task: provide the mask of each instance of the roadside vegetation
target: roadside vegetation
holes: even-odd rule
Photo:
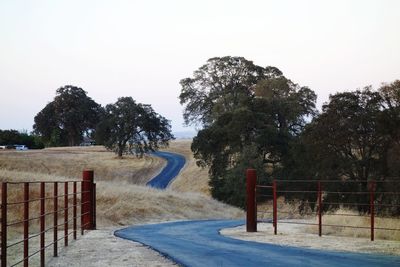
[[[392,181],[383,187],[378,187],[376,193],[377,204],[384,204],[386,208],[379,209],[378,213],[384,215],[400,215],[400,170],[398,163],[400,156],[400,80],[385,84],[377,89],[367,86],[361,89],[336,93],[330,96],[329,101],[322,106],[322,110],[318,111],[315,105],[317,97],[314,91],[306,86],[298,85],[283,74],[278,68],[270,66],[261,67],[242,57],[227,57],[212,58],[194,72],[193,76],[181,80],[180,102],[184,107],[184,116],[186,124],[201,127],[191,147],[198,165],[209,168],[211,194],[214,198],[239,207],[245,207],[245,171],[248,167],[257,169],[259,183],[268,185],[274,178],[293,180],[313,179],[351,181],[346,188],[347,191],[368,191],[368,181]],[[368,203],[368,194],[344,195],[334,193],[323,195],[330,202],[361,203],[354,209],[361,213],[366,212],[364,203]],[[306,204],[316,200],[308,198],[306,194],[298,193],[291,198]],[[329,183],[323,188],[327,191],[337,191],[335,183]],[[295,187],[299,191],[308,191],[312,185],[305,183],[301,188]],[[340,205],[324,206],[328,210],[339,209]],[[384,195],[388,191],[394,193],[389,196]]]
[[[359,212],[346,208],[342,208],[326,214],[323,219],[325,224],[338,225],[354,225],[358,227],[364,227],[370,225],[370,217],[368,213],[361,214],[364,216],[359,216]],[[342,236],[362,238],[370,239],[370,229],[355,229],[340,227],[333,227],[324,227],[323,234],[326,235]],[[375,228],[381,228],[398,229],[400,225],[400,218],[376,217],[375,220]],[[375,229],[375,238],[383,240],[393,240],[400,241],[400,231],[395,231]],[[316,226],[313,230],[317,231]],[[334,216],[338,214],[341,216]],[[347,215],[349,216],[343,216],[343,214]]]

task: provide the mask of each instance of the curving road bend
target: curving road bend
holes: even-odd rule
[[[400,257],[354,253],[334,252],[282,246],[239,240],[219,235],[219,229],[244,225],[244,220],[205,220],[203,221],[191,221],[173,222],[129,227],[115,232],[115,236],[145,244],[181,265],[186,266],[227,266],[231,267],[238,266],[280,266],[285,267],[296,266],[314,266],[329,267],[333,266],[346,267],[361,266],[366,267],[385,266],[400,266]],[[181,155],[168,152],[155,152],[154,154],[167,160],[167,165],[157,176],[147,183],[148,186],[163,189],[176,177],[185,164],[185,158]]]
[[[186,266],[227,266],[231,267],[238,266],[280,266],[284,267],[297,266],[330,266],[347,267],[360,266],[364,267],[387,266],[400,266],[400,257],[354,253],[334,252],[282,246],[233,239],[219,234],[220,229],[228,227],[233,227],[244,224],[243,220],[206,220],[202,221],[187,221],[156,224],[129,227],[115,232],[116,236],[145,244],[181,265]]]
[[[160,157],[166,160],[167,164],[162,170],[159,174],[149,181],[146,185],[152,187],[161,189],[165,189],[174,178],[178,175],[180,171],[184,166],[186,161],[184,156],[175,153],[167,152],[162,152],[158,151],[151,154]]]

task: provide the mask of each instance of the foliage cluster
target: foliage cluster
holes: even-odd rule
[[[39,149],[44,147],[44,145],[41,141],[40,137],[39,137],[35,135],[31,135],[25,132],[20,132],[16,130],[0,130],[0,145],[2,146],[23,145],[24,145],[29,148],[35,149]]]
[[[245,205],[245,168],[254,168],[258,171],[259,183],[269,183],[273,178],[290,179],[329,179],[345,181],[350,180],[354,181],[348,190],[357,191],[366,191],[370,179],[381,181],[400,177],[400,170],[395,163],[400,156],[400,81],[385,85],[377,90],[367,87],[363,89],[331,95],[329,102],[324,104],[320,113],[315,109],[316,95],[309,87],[300,86],[284,76],[280,70],[274,67],[261,67],[241,57],[210,58],[206,64],[195,71],[193,77],[181,80],[180,100],[184,107],[185,123],[198,125],[202,128],[194,139],[192,150],[199,166],[210,166],[210,184],[213,197],[241,207]],[[360,194],[355,196],[334,194],[324,196],[329,199],[360,202],[365,204],[367,196]],[[400,181],[390,184],[381,190],[391,191],[396,190],[400,192]],[[378,195],[379,202],[392,203],[400,200],[395,197],[387,198]],[[306,202],[312,200],[303,194],[299,194],[295,197]],[[304,184],[302,190],[316,185]],[[400,213],[399,209],[391,212]],[[328,188],[334,191],[338,188]]]
[[[390,84],[384,84],[378,90],[374,90],[369,86],[359,90],[334,94],[330,96],[330,101],[323,105],[321,114],[315,117],[307,126],[297,144],[297,148],[292,150],[295,156],[290,165],[286,167],[286,176],[291,179],[298,179],[298,177],[309,177],[315,179],[331,179],[343,181],[343,183],[333,183],[326,186],[331,193],[325,196],[325,200],[329,202],[335,202],[339,199],[344,207],[355,208],[349,203],[369,203],[369,194],[341,194],[336,192],[344,191],[367,192],[372,181],[376,181],[376,198],[380,205],[378,213],[400,214],[400,170],[398,163],[400,154],[399,137],[400,125],[398,121],[400,117],[400,81],[396,81]],[[369,205],[358,205],[357,209],[361,212],[367,211]],[[325,206],[326,209],[339,208],[339,204]],[[396,194],[387,194],[383,192],[392,192]],[[346,181],[352,181],[352,183],[344,183]],[[304,196],[304,200],[311,201]]]
[[[155,112],[150,105],[137,103],[130,97],[122,97],[114,104],[110,104],[106,106],[102,121],[98,124],[96,134],[96,140],[111,149],[115,150],[120,158],[124,152],[133,153],[140,156],[149,151],[153,151],[161,147],[167,146],[169,140],[173,139],[171,132],[171,127],[168,120]]]
[[[98,123],[101,113],[101,109],[100,105],[90,98],[85,91],[81,88],[69,85],[56,89],[56,96],[53,101],[47,104],[34,118],[35,123],[33,127],[35,132],[41,135],[45,143],[49,146],[72,146],[79,145],[83,138],[85,132],[88,136]]]
[[[103,144],[108,148],[114,150],[120,158],[125,153],[131,153],[141,156],[146,152],[155,150],[163,146],[167,146],[169,140],[173,139],[171,132],[170,122],[166,119],[154,111],[150,105],[137,103],[130,97],[120,97],[117,102],[103,107],[90,98],[83,89],[75,86],[68,85],[57,89],[55,99],[46,105],[34,118],[35,122],[33,127],[36,134],[40,135],[47,146],[75,146],[80,144],[83,140],[85,136],[95,139],[98,144]]]

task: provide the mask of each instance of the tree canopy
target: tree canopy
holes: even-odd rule
[[[244,174],[246,168],[253,167],[259,169],[260,179],[268,179],[270,174],[265,172],[265,165],[282,166],[287,156],[291,142],[299,135],[306,123],[307,117],[312,117],[315,113],[316,94],[307,87],[301,87],[283,76],[282,72],[274,67],[260,67],[243,58],[227,57],[210,59],[207,63],[194,73],[194,77],[181,80],[182,90],[180,97],[182,104],[186,104],[184,112],[184,116],[187,123],[197,123],[204,126],[193,140],[192,149],[199,165],[210,167],[210,184],[213,197],[240,206],[244,206],[244,175],[237,176],[240,172]]]
[[[182,79],[180,82],[182,88],[180,96],[180,104],[185,105],[184,114],[185,124],[191,124],[208,125],[214,122],[218,117],[220,113],[232,111],[238,106],[247,103],[253,94],[252,88],[262,79],[273,78],[282,76],[281,70],[273,67],[268,67],[264,68],[256,65],[252,62],[242,57],[217,57],[209,59],[207,63],[194,72],[193,77]]]
[[[379,175],[384,167],[385,151],[388,145],[389,137],[385,132],[382,119],[382,99],[378,92],[373,91],[368,87],[363,90],[335,94],[330,97],[330,102],[323,106],[321,115],[316,118],[308,127],[305,136],[308,140],[308,144],[316,160],[317,164],[321,164],[318,174],[339,177],[345,176],[350,179],[357,180],[366,181],[373,176]]]
[[[120,97],[116,103],[105,106],[105,115],[101,122],[97,128],[97,139],[104,143],[106,147],[115,151],[120,158],[125,153],[132,153],[141,156],[146,152],[153,151],[158,148],[167,146],[169,141],[173,138],[169,121],[165,118],[155,112],[150,105],[137,103],[130,97]]]
[[[105,145],[106,147],[115,151],[120,158],[125,153],[132,153],[140,156],[149,151],[153,151],[168,145],[169,140],[174,138],[171,132],[171,126],[169,121],[154,111],[151,105],[137,103],[130,97],[121,97],[115,104],[110,104],[103,108],[88,96],[84,90],[78,87],[72,86],[64,86],[56,90],[56,96],[53,101],[47,104],[35,117],[34,129],[48,146],[59,146],[66,145],[73,146],[80,143],[84,135],[95,138],[96,143]]]
[[[100,119],[101,111],[102,111],[101,106],[91,99],[83,89],[75,86],[67,85],[56,90],[56,95],[53,101],[47,104],[34,118],[35,123],[33,127],[35,132],[41,135],[44,141],[49,145],[66,145],[73,146],[78,144],[81,142],[84,133],[88,134],[95,129],[96,126]]]
[[[31,134],[29,134],[26,132],[20,132],[16,130],[0,130],[0,144],[1,146],[24,145],[30,148],[36,149],[45,147],[44,146],[39,137]]]
[[[323,105],[321,114],[308,124],[299,141],[296,148],[293,152],[292,162],[286,170],[286,179],[301,179],[305,177],[324,180],[328,179],[352,182],[344,184],[330,183],[324,186],[326,190],[332,192],[345,190],[350,191],[368,191],[368,182],[372,180],[378,181],[399,180],[399,183],[382,183],[376,194],[381,203],[390,204],[400,199],[394,195],[390,198],[383,197],[378,191],[385,191],[400,192],[399,168],[394,163],[400,154],[398,139],[399,124],[395,125],[393,122],[400,117],[400,110],[396,108],[396,96],[400,91],[397,81],[392,84],[383,86],[378,90],[374,90],[370,87],[366,87],[362,90],[350,91],[331,95],[329,102]],[[345,194],[329,193],[324,197],[327,202],[338,203],[368,203],[368,196],[364,194]],[[356,207],[362,212],[366,211],[367,206],[360,205]],[[337,208],[339,205],[325,205],[325,208]],[[307,197],[298,195],[292,197],[300,197],[307,201]],[[389,209],[382,207],[380,212],[389,211]],[[310,189],[305,185],[305,189]]]
[[[397,163],[400,158],[400,81],[382,85],[377,91],[369,86],[361,90],[348,91],[331,95],[329,101],[324,104],[320,113],[315,109],[316,95],[311,89],[294,83],[275,67],[260,67],[243,58],[237,57],[210,58],[207,63],[194,72],[193,77],[182,79],[180,100],[184,108],[184,116],[186,124],[195,124],[202,127],[193,141],[191,148],[199,166],[209,166],[211,192],[214,198],[242,207],[245,205],[245,169],[256,168],[258,175],[258,183],[268,183],[273,178],[294,179],[330,179],[342,181],[351,180],[344,189],[349,191],[368,190],[368,181],[375,180],[398,179],[398,183],[386,183],[378,190],[385,191],[400,192],[400,168]],[[343,201],[350,203],[368,203],[368,196],[362,194],[344,195],[328,193],[323,197],[332,203]],[[305,194],[298,193],[291,196],[314,208],[315,199],[311,199]],[[377,200],[381,203],[390,204],[400,200],[398,197],[385,198],[377,191]],[[315,190],[310,183],[304,183],[297,190]],[[333,182],[328,184],[326,190],[334,192],[339,190]],[[380,212],[400,213],[400,211],[381,208]],[[359,205],[358,209],[364,213],[366,206]],[[325,205],[326,209],[339,207],[334,205]],[[288,189],[291,184],[284,184]]]

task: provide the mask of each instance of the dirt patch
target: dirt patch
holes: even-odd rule
[[[115,237],[113,234],[114,230],[110,229],[108,230],[101,230],[89,231],[89,232],[66,248],[63,248],[58,257],[49,259],[49,261],[46,266],[60,267],[81,266],[89,267],[90,266],[111,266],[115,267],[124,266],[149,266],[153,267],[160,266],[164,266],[168,267],[173,266],[178,266],[173,262],[160,254],[139,243],[130,241]]]
[[[242,240],[274,244],[284,246],[291,246],[327,250],[352,252],[372,253],[394,255],[400,255],[400,241],[376,240],[373,242],[366,238],[339,237],[337,236],[324,236],[320,237],[316,234],[307,233],[310,226],[304,225],[278,223],[278,235],[273,235],[273,228],[271,223],[259,223],[257,226],[259,232],[251,233],[246,232],[245,225],[233,228],[227,228],[220,231],[220,234]],[[307,223],[315,223],[311,220],[285,220],[281,221],[290,223],[294,222]]]

